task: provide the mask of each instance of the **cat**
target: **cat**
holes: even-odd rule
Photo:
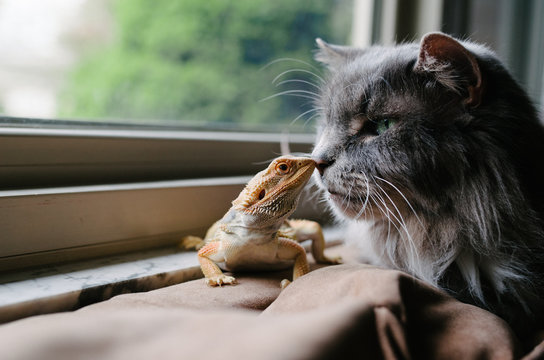
[[[372,255],[375,263],[407,272],[449,293],[458,299],[489,310],[506,320],[521,337],[544,324],[544,160],[544,129],[529,98],[492,51],[484,46],[454,38],[442,33],[429,33],[419,43],[407,43],[389,47],[374,46],[364,49],[329,44],[318,38],[315,58],[328,68],[328,77],[321,86],[317,107],[321,112],[313,155],[319,171],[315,180],[324,191],[335,217],[355,226],[368,226],[370,233],[358,236],[357,241],[365,244],[365,255]]]

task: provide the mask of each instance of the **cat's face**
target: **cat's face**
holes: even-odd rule
[[[471,58],[457,59],[458,63],[448,63],[440,57],[443,50],[437,46],[444,46],[448,57],[471,55],[455,40],[440,37],[435,44],[404,45],[391,48],[373,47],[363,50],[332,46],[321,42],[318,60],[328,64],[331,70],[330,77],[322,89],[320,106],[323,112],[313,156],[317,161],[320,174],[317,181],[327,192],[335,213],[341,217],[354,219],[363,218],[379,219],[387,217],[397,223],[405,213],[424,209],[428,211],[443,205],[441,194],[456,182],[463,169],[463,157],[458,154],[465,151],[463,127],[468,117],[467,109],[479,101],[479,75],[466,70],[471,64]],[[426,47],[434,46],[430,53]],[[458,64],[462,70],[456,71]]]

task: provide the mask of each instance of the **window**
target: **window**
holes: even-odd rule
[[[319,70],[310,64],[316,36],[335,42],[347,43],[349,34],[351,0],[292,1],[288,0],[269,1],[179,1],[161,3],[145,0],[60,1],[56,0],[5,0],[0,6],[0,44],[5,51],[0,64],[8,77],[1,81],[0,103],[5,116],[100,121],[117,123],[196,126],[231,128],[244,123],[244,128],[259,129],[264,125],[269,129],[304,130],[304,121],[291,123],[302,112],[310,110],[312,94]],[[297,89],[300,93],[285,93],[292,96],[277,97],[270,101],[262,101],[277,93]]]

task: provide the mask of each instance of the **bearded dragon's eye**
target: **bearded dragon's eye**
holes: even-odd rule
[[[282,174],[285,174],[289,172],[289,166],[285,163],[281,163],[276,166],[277,171]]]
[[[262,200],[264,197],[266,193],[266,191],[264,189],[259,193],[258,198],[260,200]]]

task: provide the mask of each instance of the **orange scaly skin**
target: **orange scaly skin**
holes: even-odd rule
[[[283,156],[272,161],[268,168],[260,172],[250,180],[242,192],[233,202],[230,210],[208,230],[204,240],[193,236],[188,236],[182,240],[182,246],[199,248],[198,257],[208,285],[217,286],[236,283],[235,277],[223,275],[221,269],[230,271],[245,270],[272,270],[293,267],[293,280],[307,273],[309,269],[305,251],[299,242],[312,239],[312,254],[317,262],[337,264],[339,259],[330,259],[323,254],[325,245],[321,227],[318,223],[306,220],[287,220],[288,216],[295,210],[302,190],[308,181],[315,167],[313,159],[303,157]],[[282,289],[291,282],[286,279],[281,282]]]

